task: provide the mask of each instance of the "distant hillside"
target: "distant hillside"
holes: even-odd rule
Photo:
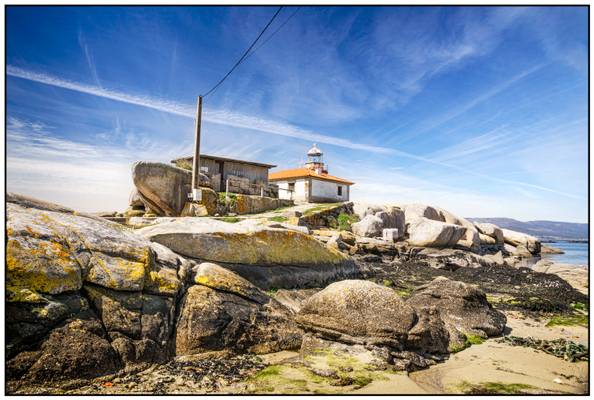
[[[532,221],[524,222],[508,218],[466,218],[471,221],[492,223],[502,228],[509,229],[529,234],[537,237],[543,240],[588,240],[588,224],[584,223],[574,223],[550,221]]]

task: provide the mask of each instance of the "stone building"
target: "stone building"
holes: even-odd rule
[[[277,166],[263,163],[202,154],[200,157],[200,169],[202,173],[207,175],[211,180],[213,189],[218,192],[226,192],[228,183],[228,192],[233,193],[253,195],[263,195],[267,197],[278,197],[278,187],[275,185],[270,185],[268,177],[270,169]],[[193,157],[189,156],[176,159],[170,162],[181,168],[192,170]]]
[[[268,180],[278,185],[279,191],[279,198],[289,199],[298,202],[334,202],[349,201],[350,193],[350,187],[354,183],[345,179],[330,175],[323,160],[323,153],[319,150],[315,144],[307,153],[308,159],[304,166],[305,167],[278,171],[269,174]]]

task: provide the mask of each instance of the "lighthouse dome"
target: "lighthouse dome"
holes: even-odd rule
[[[308,156],[320,156],[323,154],[319,148],[318,149],[316,144],[313,145],[313,146],[307,153]]]

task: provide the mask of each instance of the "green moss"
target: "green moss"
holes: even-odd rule
[[[237,202],[237,194],[233,193],[228,193],[229,203],[228,201],[228,206],[231,208],[235,206]],[[225,192],[219,192],[218,195],[218,200],[220,204],[226,204],[226,199]]]
[[[351,229],[351,225],[359,221],[359,219],[357,215],[352,215],[344,213],[340,213],[337,219],[338,229],[350,231]]]
[[[552,317],[546,325],[547,327],[560,326],[581,326],[588,327],[588,315],[580,314],[575,314],[573,315],[560,315]]]
[[[382,285],[388,287],[390,287],[394,285],[394,282],[390,280],[386,279],[385,278],[382,282]]]
[[[240,221],[241,221],[241,219],[237,217],[220,217],[222,218],[218,219],[224,222],[231,223],[236,223]]]
[[[394,291],[401,297],[406,297],[410,296],[413,290],[412,288],[399,288]]]
[[[466,334],[466,340],[468,344],[473,345],[478,345],[484,343],[486,339],[480,336],[471,334]]]
[[[276,376],[280,375],[281,371],[281,366],[277,365],[271,365],[260,371],[253,377],[256,379],[260,379],[270,377],[272,376]]]
[[[584,303],[578,302],[574,302],[576,303],[571,303],[571,308],[577,311],[583,311],[587,312],[589,309],[589,305]]]
[[[273,287],[266,291],[266,294],[270,295],[268,296],[272,296],[278,292],[278,288]]]
[[[289,219],[287,217],[281,216],[276,216],[268,218],[268,220],[281,223],[281,222],[285,222]]]
[[[484,382],[477,384],[471,384],[467,382],[464,382],[459,385],[459,389],[466,394],[527,394],[526,390],[532,389],[536,389],[534,386],[521,383],[512,383],[490,382]]]
[[[448,350],[452,353],[456,353],[461,351],[469,347],[469,343],[467,342],[466,342],[462,344],[454,344],[450,345]]]
[[[372,377],[371,377],[367,375],[358,375],[353,378],[353,384],[360,388],[361,387],[363,387],[367,385],[373,381]]]

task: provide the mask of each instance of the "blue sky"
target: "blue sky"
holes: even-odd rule
[[[302,7],[272,38],[267,38],[297,10],[286,6],[262,39],[266,43],[247,59],[204,104],[203,152],[276,164],[281,168],[294,168],[304,161],[305,152],[315,142],[324,152],[331,173],[357,182],[350,195],[354,201],[435,204],[463,216],[503,216],[526,220],[542,219],[587,222],[588,176],[587,7]],[[136,160],[165,161],[191,153],[193,142],[193,118],[196,96],[206,91],[224,75],[274,14],[276,7],[7,7],[7,189],[88,211],[125,209],[131,187],[130,166]]]

